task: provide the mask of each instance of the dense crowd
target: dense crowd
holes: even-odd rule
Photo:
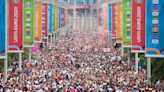
[[[58,45],[51,44],[40,51],[38,56],[30,62],[24,59],[22,67],[23,67],[22,71],[19,71],[17,61],[11,64],[12,71],[10,72],[6,83],[3,82],[3,73],[0,79],[0,92],[163,92],[164,88],[164,82],[159,81],[153,86],[146,78],[146,72],[144,69],[140,69],[138,75],[134,70],[134,63],[131,61],[125,61],[121,58],[119,49],[113,49],[111,48],[109,52],[103,52],[100,48],[98,51],[94,51],[94,49],[90,49],[89,51],[84,51],[83,49],[79,50],[72,47],[70,48],[66,45],[62,48]]]

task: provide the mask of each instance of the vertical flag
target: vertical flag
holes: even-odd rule
[[[23,0],[24,2],[24,38],[23,36],[24,40],[24,47],[33,47],[34,45],[34,0]]]
[[[56,17],[55,24],[56,31],[58,28],[58,6],[56,6],[55,11],[56,9],[55,14],[55,19]]]
[[[132,0],[123,0],[123,26],[122,24],[123,28],[123,46],[126,47],[131,47],[131,39],[132,25]]]
[[[101,7],[98,11],[98,22],[99,26],[102,26],[102,9]]]
[[[56,6],[54,5],[53,4],[53,8],[52,17],[53,15],[52,22],[53,22],[52,29],[54,32],[56,30],[55,27],[56,15],[55,17],[56,9],[55,10]]]
[[[35,0],[35,4],[34,15],[35,16],[34,21],[35,19],[34,24],[35,24],[34,27],[34,41],[37,42],[41,42],[42,40],[42,1],[40,0]]]
[[[61,8],[59,6],[58,11],[58,28],[62,27],[61,26]]]
[[[113,3],[112,6],[112,38],[115,39],[116,39],[116,4]]]
[[[67,11],[68,10],[64,9],[64,25],[66,25],[67,19]]]
[[[164,57],[164,42],[163,40],[164,36],[163,38],[164,32],[164,24],[163,26],[164,22],[164,0],[147,0],[146,5],[147,8],[146,13],[146,24],[147,22],[146,29],[146,56],[149,57]]]
[[[107,34],[108,32],[108,4],[106,2],[103,6],[103,11],[104,15],[103,13],[104,17],[103,20],[104,18],[104,24],[103,22],[104,26],[104,30]]]
[[[116,5],[116,39],[117,43],[122,43],[122,0],[117,0]]]
[[[48,4],[42,4],[42,38],[47,38],[48,31],[48,27],[47,22],[48,24],[48,18],[47,20],[48,16],[47,18],[48,14]]]
[[[142,54],[145,50],[145,1],[147,0],[141,0],[143,1],[137,0],[139,1],[135,0],[132,0],[132,52],[142,52]]]
[[[109,35],[113,36],[112,35],[112,4],[108,4],[108,25]]]
[[[18,0],[20,1],[14,0],[8,0],[8,51],[11,52],[23,52],[23,0]]]
[[[6,12],[6,5],[5,1],[7,0],[1,0],[0,3],[0,58],[5,58],[6,56],[6,30],[5,32],[6,28],[6,14],[5,16]]]
[[[52,4],[49,4],[48,7],[48,32],[51,33],[52,31]]]

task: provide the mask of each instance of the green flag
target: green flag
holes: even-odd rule
[[[123,46],[126,47],[131,47],[131,40],[132,26],[132,0],[123,0]]]
[[[23,21],[24,25],[24,47],[33,47],[34,45],[34,0],[23,0],[24,4],[24,23]]]

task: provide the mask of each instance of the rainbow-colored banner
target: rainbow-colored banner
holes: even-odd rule
[[[164,36],[163,38],[164,32],[164,24],[163,26],[164,22],[164,0],[147,0],[146,5],[146,24],[147,22],[146,27],[146,57],[164,57],[164,42],[163,40]]]

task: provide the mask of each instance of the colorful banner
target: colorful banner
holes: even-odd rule
[[[32,48],[31,49],[32,52],[39,52],[40,50],[40,43],[36,42],[34,43],[34,47]]]
[[[48,4],[42,4],[42,38],[47,38],[48,34],[47,36],[48,32],[48,24],[47,26],[48,20],[48,16],[47,18],[48,14]]]
[[[48,7],[48,33],[52,33],[52,4],[49,4]]]
[[[61,8],[61,27],[64,27],[64,8]]]
[[[147,0],[140,1],[132,0],[132,52],[139,52],[143,53],[145,50],[145,1]]]
[[[34,0],[23,0],[24,2],[24,38],[23,36],[24,40],[24,47],[33,47],[34,45]]]
[[[0,58],[5,58],[6,56],[6,30],[5,32],[6,28],[6,16],[5,18],[6,14],[5,16],[6,12],[6,2],[5,1],[7,0],[1,0],[0,3]]]
[[[67,19],[67,11],[68,10],[64,9],[64,25],[66,25]]]
[[[104,4],[103,5],[103,19],[104,29],[105,33],[108,33],[108,4],[106,3]]]
[[[132,0],[123,0],[123,26],[122,24],[123,28],[123,47],[131,47],[131,40],[132,26]]]
[[[163,26],[164,22],[164,0],[147,0],[146,4],[147,8],[146,13],[146,24],[147,22],[146,27],[146,57],[164,57],[164,42],[163,40],[164,36],[163,38],[164,32],[164,24]]]
[[[34,13],[35,18],[33,19],[35,20],[34,23],[35,24],[34,27],[34,41],[37,42],[42,42],[42,1],[40,0],[35,0],[35,4]]]
[[[18,1],[14,0],[8,0],[8,51],[11,52],[23,52],[23,9],[22,11],[23,7],[23,0]]]
[[[102,23],[102,9],[101,7],[98,11],[98,22],[99,26],[100,26],[104,25]]]
[[[55,16],[56,20],[55,21],[55,28],[57,31],[58,27],[58,6],[56,6],[55,11],[56,9]]]
[[[116,39],[116,4],[112,4],[112,39]]]
[[[61,8],[59,6],[58,11],[58,28],[61,28]]]
[[[117,0],[116,5],[116,42],[118,43],[122,43],[122,1],[121,0]]]
[[[52,17],[52,24],[53,22],[52,27],[52,31],[55,32],[56,30],[55,25],[56,17],[56,13],[55,15],[56,11],[56,6],[54,4],[53,9],[52,15],[53,19]]]
[[[113,36],[112,35],[112,5],[110,4],[108,4],[108,25],[109,35]]]

